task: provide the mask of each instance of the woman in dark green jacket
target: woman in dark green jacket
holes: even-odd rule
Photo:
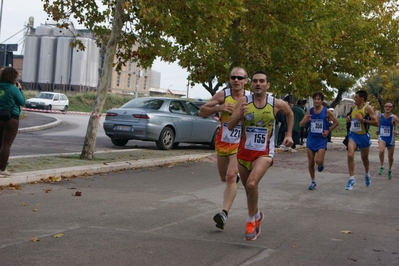
[[[12,144],[16,137],[19,128],[20,106],[25,106],[25,98],[23,92],[15,85],[19,74],[13,67],[4,67],[0,74],[0,110],[1,114],[0,119],[0,177],[10,177],[10,172],[6,170],[7,164],[9,157]]]

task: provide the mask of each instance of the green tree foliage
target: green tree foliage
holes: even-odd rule
[[[384,108],[384,104],[387,102],[392,102],[395,107],[393,111],[395,114],[399,110],[398,106],[399,102],[399,70],[397,66],[385,67],[387,66],[381,66],[371,73],[366,78],[362,83],[362,88],[369,92],[369,96],[368,100],[375,109],[383,112]]]
[[[196,82],[203,82],[207,77],[216,76],[220,82],[228,82],[228,73],[231,68],[238,65],[246,68],[250,73],[258,69],[266,70],[271,77],[272,90],[279,93],[295,93],[299,98],[310,95],[315,91],[320,90],[331,97],[337,92],[329,88],[336,88],[341,82],[339,75],[344,74],[349,75],[356,79],[360,78],[378,64],[387,64],[392,63],[393,55],[398,49],[397,45],[398,35],[398,23],[394,16],[398,9],[397,5],[389,5],[389,1],[366,0],[340,1],[316,1],[310,0],[296,1],[276,1],[252,0],[242,2],[247,11],[231,23],[229,34],[220,39],[213,45],[210,53],[205,53],[201,50],[193,49],[181,51],[178,57],[182,66],[190,69],[190,79]],[[210,91],[211,95],[216,92]]]
[[[281,93],[293,93],[301,97],[311,95],[313,91],[321,90],[329,97],[337,92],[329,88],[336,88],[340,81],[339,74],[348,74],[357,80],[379,64],[392,64],[393,55],[398,51],[398,40],[399,24],[395,15],[398,10],[396,2],[376,0],[353,0],[349,1],[333,0],[328,1],[298,0],[281,1],[261,0],[220,0],[216,1],[206,0],[173,0],[165,2],[152,0],[127,0],[124,5],[124,26],[121,40],[118,44],[117,56],[121,65],[128,60],[136,60],[144,67],[150,67],[157,56],[168,62],[178,61],[181,66],[189,71],[191,83],[204,83],[211,94],[215,93],[213,85],[219,89],[220,84],[228,82],[228,75],[232,67],[237,66],[245,67],[249,73],[259,69],[266,70],[271,77],[273,89]],[[71,15],[98,35],[100,43],[107,43],[115,2],[110,0],[104,0],[99,7],[98,1],[58,0],[42,0],[45,4],[45,10],[51,14],[55,20],[67,20]],[[209,84],[210,79],[217,81]]]

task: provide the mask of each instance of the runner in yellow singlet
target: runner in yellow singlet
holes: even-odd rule
[[[354,158],[355,151],[357,147],[360,149],[361,157],[365,171],[364,175],[366,187],[369,187],[371,183],[371,178],[369,172],[369,152],[371,144],[371,138],[369,132],[369,125],[378,126],[378,121],[374,111],[373,107],[367,104],[368,93],[364,90],[360,90],[355,93],[354,100],[356,106],[352,110],[351,116],[347,116],[347,122],[351,122],[350,130],[348,136],[348,153],[347,157],[349,174],[350,177],[346,185],[346,190],[352,190],[356,182],[354,176],[355,167]]]
[[[216,140],[215,144],[217,155],[217,165],[221,181],[226,183],[226,185],[223,196],[223,202],[222,211],[216,214],[213,218],[217,228],[224,229],[228,216],[228,214],[235,198],[237,191],[237,184],[239,181],[238,169],[236,156],[239,140],[240,142],[240,127],[238,126],[231,131],[227,129],[227,122],[230,118],[234,107],[238,99],[245,95],[249,95],[250,91],[245,91],[244,87],[248,82],[248,77],[247,72],[242,68],[236,67],[232,69],[230,76],[230,82],[231,88],[227,88],[217,93],[211,98],[209,102],[202,106],[199,113],[200,116],[208,116],[219,111],[221,114],[220,119],[221,125]]]
[[[253,95],[240,98],[235,107],[231,118],[228,123],[228,129],[233,131],[241,122],[242,134],[238,149],[237,158],[239,163],[238,167],[241,178],[246,191],[247,198],[248,214],[245,237],[246,240],[255,240],[261,231],[260,224],[264,217],[263,213],[258,208],[258,200],[259,196],[258,189],[258,184],[269,168],[273,164],[274,148],[274,135],[275,115],[280,111],[286,115],[287,123],[287,132],[282,144],[286,146],[292,146],[293,142],[292,135],[294,116],[290,107],[285,101],[272,97],[266,93],[270,86],[267,74],[262,71],[257,71],[252,75],[251,84],[251,88]]]

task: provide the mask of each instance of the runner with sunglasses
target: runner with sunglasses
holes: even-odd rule
[[[382,175],[384,171],[384,154],[386,147],[388,151],[388,167],[389,167],[387,175],[390,180],[392,177],[392,167],[394,158],[395,142],[395,137],[399,133],[394,129],[399,127],[398,117],[391,113],[394,107],[392,102],[387,102],[384,106],[384,113],[378,117],[378,121],[379,125],[377,133],[378,134],[379,152],[380,166],[379,170],[378,175]]]
[[[238,99],[245,95],[249,95],[250,91],[245,91],[244,87],[248,82],[248,76],[246,70],[240,67],[234,67],[230,74],[230,87],[216,93],[210,100],[200,108],[199,115],[205,117],[217,112],[220,112],[220,128],[215,143],[217,158],[217,166],[221,181],[226,184],[223,196],[223,200],[222,211],[216,214],[213,219],[216,224],[216,227],[223,230],[225,227],[229,212],[237,193],[237,189],[239,180],[237,161],[236,155],[241,133],[239,125],[232,130],[227,130],[227,123],[231,116],[234,107]]]

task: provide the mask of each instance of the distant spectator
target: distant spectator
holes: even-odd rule
[[[19,126],[20,106],[24,106],[25,102],[25,98],[23,92],[15,85],[19,74],[18,71],[11,67],[6,67],[1,70],[0,77],[0,109],[2,112],[0,119],[0,177],[7,177],[12,174],[6,170],[8,162],[11,147],[17,135]]]
[[[297,143],[299,146],[300,138],[301,128],[299,125],[300,122],[303,118],[305,114],[305,112],[302,105],[302,101],[300,100],[298,100],[296,105],[291,108],[294,114],[294,124],[293,129],[292,136],[294,143],[292,146],[292,151],[296,152],[295,151]]]
[[[308,126],[306,125],[303,127],[301,127],[300,138],[299,144],[302,145],[304,144],[304,139],[308,138],[307,137]],[[307,100],[301,100],[301,103],[303,108],[306,114],[307,109],[306,104],[307,104]]]
[[[285,136],[285,134],[287,130],[287,123],[285,115],[280,111],[276,114],[276,122],[280,125],[279,128],[277,136],[277,139],[276,146],[279,147],[281,146]]]
[[[328,138],[327,136],[328,142],[332,143],[332,139],[331,141],[332,135],[332,131],[329,131]],[[329,121],[328,121],[331,126],[333,123],[333,122],[330,118]],[[332,113],[334,110],[334,108],[328,108],[328,111],[329,109]]]

